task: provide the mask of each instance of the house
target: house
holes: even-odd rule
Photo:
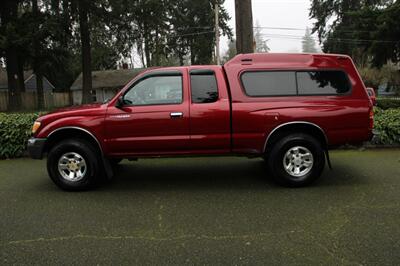
[[[36,75],[30,70],[26,71],[24,71],[24,75],[25,91],[28,92],[37,92],[36,79]],[[5,69],[0,69],[0,92],[7,92],[8,90],[8,82],[7,73]],[[44,92],[49,92],[49,93],[53,92],[55,88],[51,83],[46,77],[43,77],[43,88]]]
[[[118,70],[92,71],[92,89],[91,93],[93,98],[93,101],[98,102],[102,102],[113,97],[116,93],[120,90],[131,80],[144,69],[120,69]],[[82,72],[72,85],[70,89],[72,93],[73,99],[73,104],[77,105],[82,103]]]

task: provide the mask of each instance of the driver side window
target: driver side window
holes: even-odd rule
[[[124,96],[124,103],[128,105],[138,106],[151,105],[179,104],[183,102],[182,76],[155,76],[144,79],[132,87]]]

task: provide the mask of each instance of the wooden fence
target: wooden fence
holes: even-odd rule
[[[61,93],[44,93],[44,109],[47,110],[62,107],[68,106],[72,104],[71,100],[71,96],[69,92],[65,92]],[[22,92],[21,95],[21,106],[20,111],[28,111],[37,110],[37,92]],[[0,92],[0,111],[8,111],[8,92]]]

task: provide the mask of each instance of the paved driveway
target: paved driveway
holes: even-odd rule
[[[96,191],[81,193],[69,193],[58,190],[49,180],[45,171],[45,162],[25,159],[6,161],[0,161],[0,264],[79,264],[83,265],[126,264],[132,265],[139,264],[223,264],[274,265],[278,264],[381,265],[400,265],[400,150],[372,151],[338,151],[332,153],[333,171],[326,169],[323,178],[311,187],[300,189],[288,189],[275,186],[266,176],[263,161],[238,158],[212,158],[145,160],[122,163],[114,182]]]

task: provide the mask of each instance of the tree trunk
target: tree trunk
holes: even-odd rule
[[[21,92],[25,92],[25,84],[24,67],[23,69],[24,63],[24,58],[22,56],[18,55],[17,54],[18,66],[18,83],[19,91]]]
[[[145,48],[144,46],[146,61],[146,67],[150,67],[154,66],[152,65],[152,61],[149,49],[150,49],[149,46],[148,38],[146,36],[145,38]]]
[[[18,59],[17,52],[15,48],[16,47],[10,47],[5,51],[6,57],[6,63],[8,83],[8,93],[9,97],[8,110],[11,111],[17,111],[21,106],[21,96],[20,87],[18,84]]]
[[[33,42],[34,53],[33,66],[33,70],[36,76],[36,81],[37,103],[37,107],[40,111],[44,109],[44,103],[43,82],[43,77],[42,72],[40,68],[40,63],[38,59],[38,57],[40,53],[40,46],[39,41],[35,38]],[[35,16],[39,16],[38,0],[32,0],[32,11]]]
[[[64,0],[63,2],[62,0],[62,17],[61,15],[62,22],[62,38],[60,42],[62,47],[68,48],[69,41],[71,38],[71,32],[70,25],[72,24],[70,20],[71,20],[70,15],[70,9],[71,9],[69,1]]]
[[[37,97],[37,105],[39,110],[43,110],[45,106],[44,105],[44,97],[43,80],[43,75],[42,75],[38,72],[36,72],[36,79]]]
[[[161,63],[160,60],[161,57],[160,52],[159,37],[158,30],[156,30],[155,35],[155,53],[153,61],[153,65],[158,66],[160,66]]]
[[[150,52],[149,37],[148,28],[146,24],[147,23],[143,23],[143,30],[144,48],[144,52],[146,60],[146,67],[150,67],[153,66],[152,63],[152,58]]]
[[[146,64],[144,54],[144,46],[143,41],[144,40],[140,39],[140,49],[139,47],[139,43],[138,45],[138,49],[140,56],[142,64],[142,67],[145,68],[146,66]]]
[[[244,53],[254,53],[254,40],[252,12],[252,0],[235,0],[236,27],[236,36],[237,36],[236,40],[237,54]]]
[[[11,45],[5,48],[5,58],[7,74],[8,84],[8,89],[9,99],[8,108],[10,111],[14,111],[18,110],[21,106],[21,93],[20,89],[21,87],[18,81],[19,74],[18,57],[18,52],[15,46]],[[18,9],[18,1],[10,0],[2,0],[0,3],[0,13],[1,23],[3,27],[8,25],[10,23],[17,17]]]
[[[80,28],[81,40],[82,67],[83,84],[82,85],[82,103],[88,103],[92,102],[91,95],[92,86],[91,65],[91,48],[89,27],[88,4],[87,0],[78,1],[79,17]]]
[[[179,52],[179,56],[178,54],[180,66],[183,66],[184,64],[184,56],[182,52]]]

